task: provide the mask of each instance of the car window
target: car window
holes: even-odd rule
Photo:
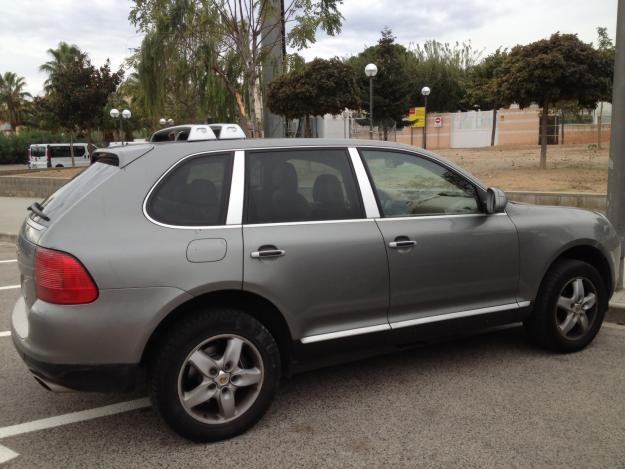
[[[187,160],[178,166],[167,175],[155,189],[148,200],[147,207],[148,214],[155,220],[169,225],[188,226],[212,226],[225,224],[229,194],[232,160],[232,154],[211,154],[192,158]]]
[[[419,156],[405,153],[377,150],[368,150],[362,149],[361,153],[367,166],[384,216],[393,217],[446,214],[479,213],[480,209],[475,186],[461,176],[444,166]]]
[[[34,157],[41,157],[45,156],[45,147],[39,146],[33,146],[35,147],[31,147],[31,156]]]
[[[50,150],[51,158],[67,158],[71,157],[71,153],[70,146],[69,145],[65,146],[49,146]],[[81,145],[75,145],[73,148],[75,157],[81,157],[85,155],[85,147]]]
[[[265,223],[332,220],[362,218],[363,212],[355,181],[346,151],[338,149],[308,149],[304,150],[264,151],[247,153],[247,173],[246,192],[248,201],[246,219],[247,223]]]

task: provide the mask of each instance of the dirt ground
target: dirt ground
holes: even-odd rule
[[[548,170],[539,170],[540,146],[524,146],[469,149],[447,149],[435,151],[466,169],[486,183],[510,191],[515,190],[538,191],[606,193],[607,187],[608,150],[607,145],[600,150],[588,145],[556,145],[548,147],[547,161]],[[84,168],[66,168],[28,173],[34,177],[72,177]]]
[[[539,169],[540,146],[495,147],[491,148],[434,150],[472,173],[486,183],[508,191],[515,190],[537,191],[605,193],[607,189],[608,150],[607,145],[600,150],[588,145],[554,145],[547,148],[547,170]]]

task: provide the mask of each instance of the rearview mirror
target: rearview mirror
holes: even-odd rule
[[[487,189],[486,204],[486,212],[489,214],[499,213],[504,211],[507,205],[507,197],[504,191],[497,188],[492,187]]]

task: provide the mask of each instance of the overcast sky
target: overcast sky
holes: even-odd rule
[[[376,42],[382,29],[387,26],[393,30],[398,42],[405,44],[422,42],[428,39],[450,42],[470,40],[474,48],[489,52],[500,46],[509,47],[547,37],[554,32],[577,33],[584,42],[595,41],[597,26],[606,26],[611,37],[615,34],[617,0],[396,0],[345,0],[341,10],[345,18],[342,34],[335,37],[319,36],[318,42],[309,49],[301,52],[307,59],[351,55]],[[127,20],[131,2],[126,0],[0,0],[0,72],[13,71],[26,78],[29,91],[34,94],[40,93],[46,76],[38,71],[38,66],[48,60],[46,50],[56,46],[60,40],[75,44],[88,53],[94,64],[100,65],[109,57],[114,67],[119,66],[135,47],[139,46],[141,38]]]

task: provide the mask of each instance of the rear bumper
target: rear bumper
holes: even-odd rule
[[[134,390],[143,378],[142,369],[137,365],[78,365],[56,364],[47,363],[36,360],[25,351],[21,340],[13,335],[13,341],[19,354],[35,378],[47,389],[54,392],[79,391],[94,391],[103,392],[116,391],[125,392]]]

